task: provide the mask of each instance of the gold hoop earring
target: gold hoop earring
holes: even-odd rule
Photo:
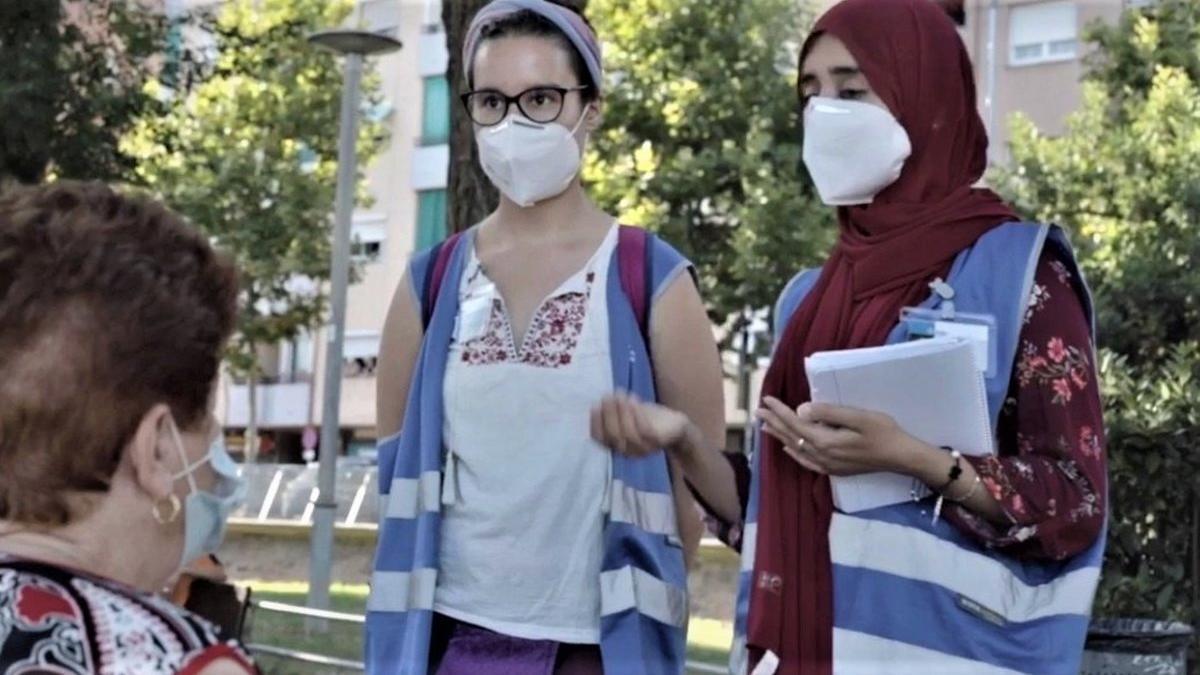
[[[171,494],[168,498],[156,502],[152,508],[152,514],[156,521],[161,525],[165,525],[174,522],[178,517],[182,509],[180,499],[175,494]],[[165,501],[170,507],[170,513],[166,516],[162,515],[161,508]]]

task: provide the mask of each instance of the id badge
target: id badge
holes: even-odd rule
[[[469,342],[485,334],[491,317],[495,289],[493,285],[489,284],[475,290],[461,302],[455,334],[455,339],[459,344]]]
[[[996,324],[994,316],[956,312],[952,318],[948,318],[940,309],[931,309],[908,307],[901,310],[901,321],[906,327],[908,340],[923,339],[937,337],[950,337],[965,340],[971,345],[977,367],[989,377],[994,377],[997,370]]]

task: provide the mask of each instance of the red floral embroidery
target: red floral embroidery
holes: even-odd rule
[[[472,366],[506,363],[520,363],[536,367],[559,368],[570,365],[584,327],[594,274],[589,272],[587,291],[563,293],[546,301],[535,314],[521,349],[516,348],[511,325],[501,298],[494,299],[491,315],[484,334],[467,342],[464,346],[462,360]]]
[[[536,314],[521,350],[520,361],[528,365],[549,368],[563,367],[571,364],[572,356],[584,326],[589,296],[582,293],[568,293],[552,299]]]
[[[510,359],[508,346],[511,340],[510,328],[504,314],[503,305],[500,298],[494,299],[486,331],[482,335],[467,342],[464,346],[462,354],[462,361],[470,365],[486,365],[506,362]]]

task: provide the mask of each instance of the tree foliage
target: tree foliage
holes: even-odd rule
[[[834,231],[828,211],[815,200],[801,166],[799,119],[795,86],[796,48],[809,18],[803,4],[790,0],[593,0],[590,15],[605,43],[608,77],[604,125],[595,138],[584,175],[593,193],[605,207],[633,224],[647,226],[684,250],[699,266],[704,294],[718,322],[745,307],[768,307],[788,279],[803,266],[814,263],[828,248]]]
[[[0,181],[36,183],[50,175],[63,178],[113,180],[127,176],[132,160],[119,150],[119,139],[135,118],[152,108],[155,102],[142,86],[157,73],[156,62],[168,29],[163,16],[146,10],[134,0],[6,0],[0,4],[0,102]]]
[[[164,113],[143,116],[123,141],[122,149],[137,160],[137,178],[210,235],[216,243],[236,256],[243,282],[243,310],[227,362],[236,375],[255,376],[261,372],[256,349],[290,339],[324,321],[326,302],[323,284],[329,275],[342,72],[337,58],[306,43],[309,34],[338,24],[347,16],[351,3],[322,0],[233,0],[223,6],[210,28],[216,40],[217,59],[204,80],[170,100]],[[383,141],[381,125],[365,121],[359,139],[360,166],[367,165]],[[378,88],[375,77],[367,76],[364,87],[369,104]],[[170,97],[161,87],[151,87],[151,95]]]
[[[1086,81],[1083,107],[1070,119],[1066,133],[1056,139],[1040,135],[1028,119],[1019,117],[1013,121],[1012,168],[999,172],[998,185],[1031,216],[1065,225],[1073,232],[1098,307],[1100,358],[1108,425],[1111,490],[1109,546],[1098,610],[1104,614],[1168,617],[1192,622],[1200,618],[1200,552],[1197,538],[1200,528],[1200,326],[1200,222],[1200,146],[1200,55],[1195,46],[1200,35],[1199,0],[1163,0],[1138,10],[1128,10],[1118,25],[1093,27],[1088,38],[1097,46]]]

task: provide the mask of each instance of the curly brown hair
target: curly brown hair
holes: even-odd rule
[[[167,403],[180,427],[191,428],[206,417],[223,347],[234,328],[238,290],[235,266],[180,216],[152,199],[120,193],[100,183],[63,182],[43,186],[16,188],[0,197],[0,518],[32,525],[63,525],[71,519],[67,498],[72,493],[107,490],[126,446],[144,415],[156,404]]]

